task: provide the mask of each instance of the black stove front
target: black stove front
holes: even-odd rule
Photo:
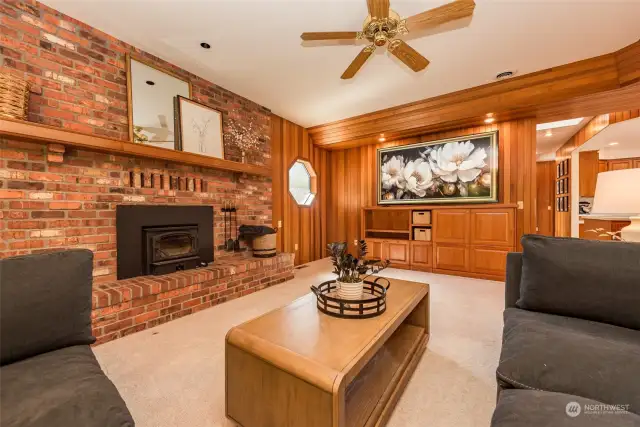
[[[122,279],[144,275],[157,275],[196,268],[213,261],[213,207],[197,206],[149,206],[121,205],[116,207],[117,259],[117,279]]]

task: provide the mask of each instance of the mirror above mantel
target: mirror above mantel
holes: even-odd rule
[[[166,70],[161,69],[135,56],[127,55],[129,129],[130,141],[162,148],[173,149],[178,148],[174,114],[176,96],[191,98],[192,91],[190,82]]]

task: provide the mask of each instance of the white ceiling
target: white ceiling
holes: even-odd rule
[[[580,122],[575,125],[551,129],[552,136],[548,137],[546,135],[547,130],[536,130],[536,152],[538,161],[555,160],[555,154],[557,150],[591,120],[592,117],[585,117]]]
[[[608,126],[586,142],[577,151],[587,151],[600,150],[600,159],[612,159],[619,158],[636,157],[640,156],[640,117],[635,119],[627,120],[613,124]],[[609,145],[612,143],[618,143],[614,145]]]
[[[367,13],[365,0],[43,0],[46,4],[269,108],[275,113],[304,126],[316,125],[491,82],[497,72],[517,69],[519,75],[607,53],[640,39],[640,0],[478,0],[473,19],[451,24],[424,37],[409,40],[410,44],[432,62],[424,72],[414,74],[381,48],[351,81],[342,81],[340,75],[364,45],[302,46],[299,36],[303,31],[358,31]],[[442,4],[448,0],[391,0],[392,7],[404,18]],[[207,52],[198,46],[204,40],[213,47]]]

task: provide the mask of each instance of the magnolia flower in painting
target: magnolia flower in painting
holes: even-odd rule
[[[414,193],[420,197],[424,197],[428,188],[432,186],[433,182],[433,175],[429,163],[421,158],[414,161],[409,161],[406,165],[403,171],[403,175],[405,183],[405,189],[410,192]]]
[[[382,185],[384,189],[390,189],[395,186],[398,188],[404,188],[404,179],[403,175],[404,163],[402,156],[393,156],[389,161],[383,164],[381,169],[382,173]]]
[[[441,178],[444,182],[455,183],[459,180],[463,182],[470,182],[476,179],[481,172],[485,164],[484,160],[487,156],[484,148],[474,150],[474,145],[469,141],[464,142],[450,142],[432,151],[429,156],[429,162],[433,172]]]

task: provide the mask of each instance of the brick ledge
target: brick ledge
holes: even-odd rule
[[[220,279],[242,273],[260,269],[265,267],[289,262],[293,263],[294,253],[279,253],[273,258],[257,258],[241,254],[223,258],[215,261],[207,267],[159,276],[144,276],[100,284],[94,284],[93,289],[92,309],[97,309],[119,304],[148,296]],[[212,283],[211,286],[221,283]]]
[[[183,317],[225,302],[289,280],[294,277],[294,254],[282,253],[275,257],[263,259],[239,255],[217,261],[207,268],[193,270],[161,276],[146,276],[103,284],[95,284],[92,315],[92,333],[97,339],[95,346],[100,344]]]

